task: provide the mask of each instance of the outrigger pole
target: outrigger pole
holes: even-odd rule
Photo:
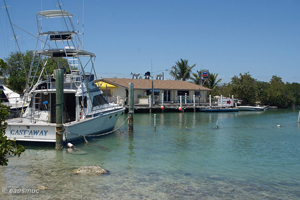
[[[16,43],[18,48],[18,50],[21,55],[22,66],[23,66],[25,74],[25,78],[27,79],[26,69],[25,66],[21,51],[20,47],[17,40],[17,37],[14,30],[13,25],[11,21],[11,19],[7,8],[9,7],[7,6],[5,0],[3,0],[7,14],[10,24],[14,37]]]

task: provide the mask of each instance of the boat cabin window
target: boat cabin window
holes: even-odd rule
[[[1,102],[8,102],[8,99],[3,90],[5,89],[1,90],[3,89],[0,90],[1,95],[1,99],[0,97]],[[3,88],[3,86],[0,86],[1,87]]]
[[[89,73],[85,73],[84,75],[84,79],[88,80],[89,82],[94,80],[94,75]]]
[[[51,41],[54,40],[70,40],[72,38],[71,34],[59,34],[55,35],[50,35],[50,39]]]
[[[101,94],[99,95],[97,95],[93,97],[93,106],[97,106],[101,105],[106,104],[108,103]]]

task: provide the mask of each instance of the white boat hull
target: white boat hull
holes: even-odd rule
[[[105,114],[75,122],[63,124],[64,130],[64,141],[71,141],[76,140],[83,139],[83,136],[91,135],[95,135],[109,132],[113,129],[119,117],[125,109],[116,109],[115,111],[111,111]],[[8,124],[6,130],[5,136],[9,139],[18,141],[29,142],[56,142],[56,123],[39,122],[41,123],[25,123],[26,119],[22,118],[15,118],[13,119],[7,120]]]
[[[93,118],[88,118],[78,122],[73,122],[68,124],[64,124],[65,132],[66,132],[67,140],[70,141],[78,139],[83,139],[83,136],[92,135],[97,135],[105,133],[112,131],[119,117],[122,113],[124,109],[113,111],[106,113]]]
[[[268,109],[268,106],[237,106],[238,110],[241,111],[263,111]]]

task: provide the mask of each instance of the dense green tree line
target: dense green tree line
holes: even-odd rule
[[[250,73],[245,73],[238,76],[232,77],[230,83],[218,86],[212,91],[212,95],[221,95],[228,96],[233,95],[237,98],[241,100],[243,105],[253,105],[257,104],[275,106],[282,108],[290,107],[296,105],[300,105],[300,83],[295,83],[283,82],[282,78],[274,75],[269,82],[265,82],[259,81],[251,77]]]
[[[252,105],[259,104],[282,107],[290,107],[296,105],[300,105],[300,83],[284,83],[281,77],[273,76],[269,82],[265,82],[259,81],[253,78],[249,72],[242,74],[240,72],[239,76],[233,76],[230,82],[222,85],[218,85],[222,79],[218,79],[218,74],[210,73],[209,77],[203,82],[203,86],[212,89],[211,93],[209,93],[213,96],[219,95],[228,96],[233,95],[237,98],[241,100],[243,105]],[[188,60],[179,59],[181,60],[176,62],[175,61],[176,65],[172,67],[170,74],[172,76],[177,80],[185,81],[190,79],[194,84],[200,84],[200,70],[195,73],[191,70],[197,65],[188,66]]]

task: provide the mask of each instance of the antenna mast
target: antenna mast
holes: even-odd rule
[[[84,50],[84,0],[83,1],[83,10],[82,23],[82,47]]]

